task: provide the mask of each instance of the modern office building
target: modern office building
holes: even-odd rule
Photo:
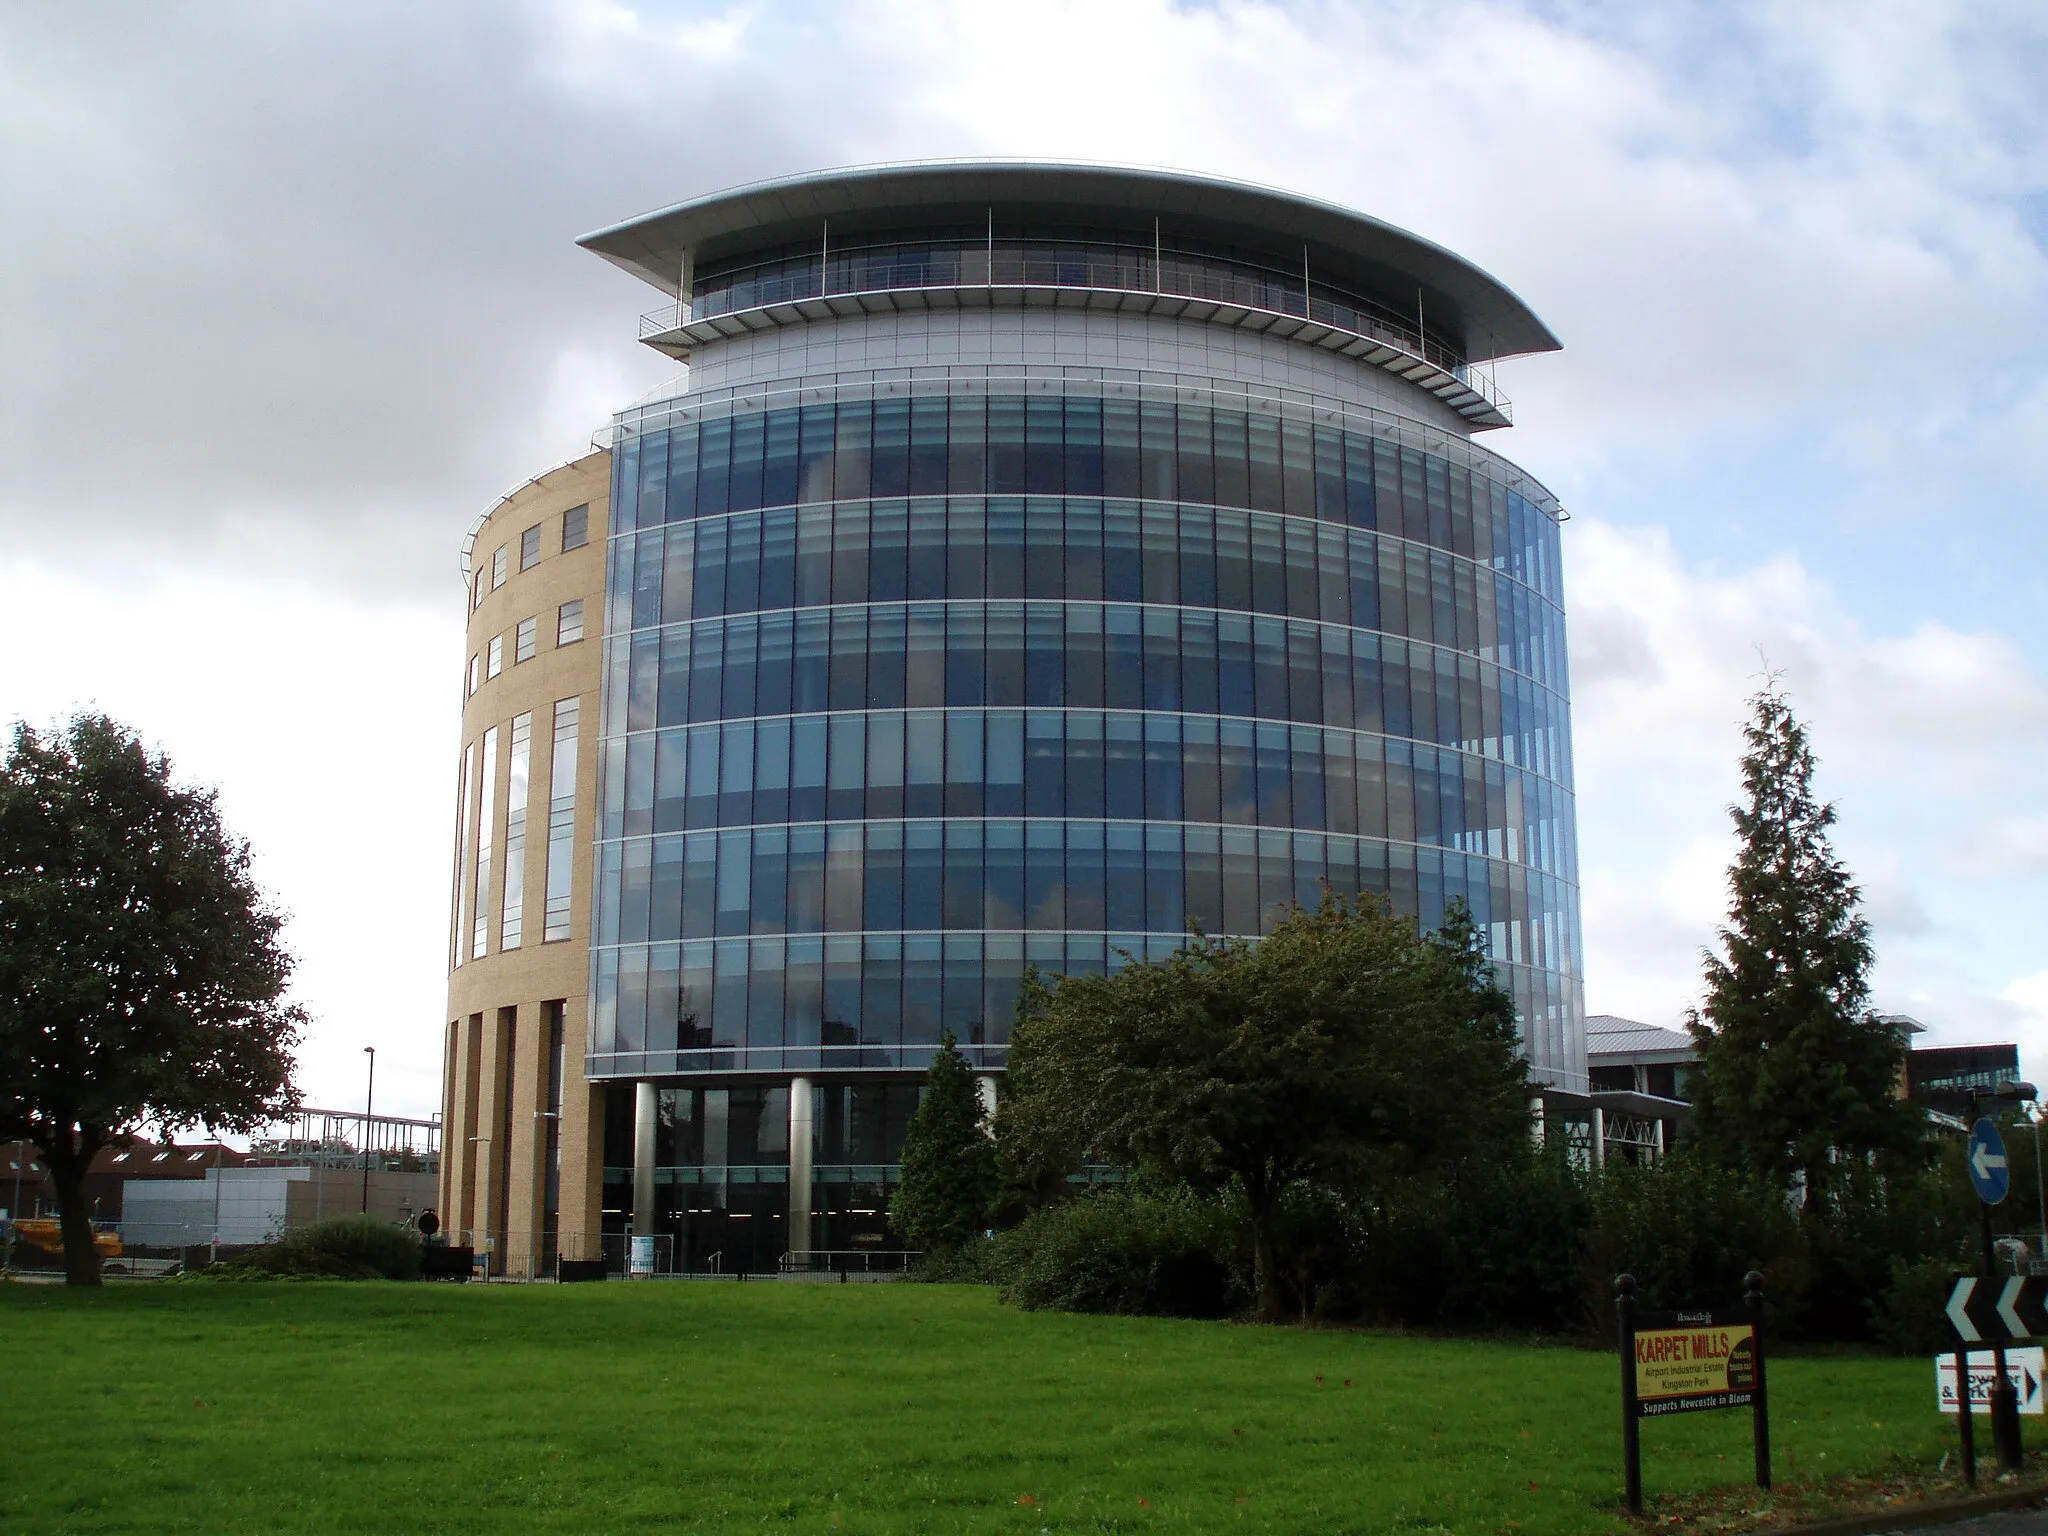
[[[1558,344],[1514,294],[1458,256],[1361,214],[1276,191],[1174,173],[1033,164],[943,164],[832,172],[725,191],[589,235],[580,243],[663,292],[640,339],[688,366],[688,377],[618,415],[601,451],[542,476],[493,507],[472,535],[464,574],[471,611],[454,882],[444,1192],[450,1227],[522,1269],[630,1231],[656,1237],[661,1267],[765,1269],[887,1244],[881,1213],[920,1076],[946,1029],[996,1088],[1023,972],[1083,973],[1176,948],[1189,930],[1256,935],[1284,904],[1336,889],[1379,893],[1432,926],[1453,897],[1471,904],[1515,997],[1536,1075],[1568,1091],[1586,1088],[1557,502],[1475,436],[1511,420],[1490,363]]]

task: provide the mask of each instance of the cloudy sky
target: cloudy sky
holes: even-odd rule
[[[93,703],[135,724],[191,777],[213,783],[291,923],[301,996],[317,1017],[302,1076],[312,1102],[357,1103],[365,1043],[379,1047],[380,1105],[424,1114],[436,1106],[463,613],[456,554],[468,522],[501,491],[567,455],[671,366],[631,340],[654,294],[571,244],[586,229],[738,182],[838,164],[933,156],[1070,156],[1182,167],[1270,183],[1356,206],[1468,254],[1528,299],[1567,348],[1501,368],[1522,425],[1492,438],[1565,500],[1590,1008],[1673,1024],[1690,1001],[1721,909],[1739,724],[1766,657],[1811,725],[1878,941],[1877,1004],[1922,1018],[1935,1040],[2020,1039],[2033,1074],[2048,1072],[2048,816],[2041,765],[2048,756],[2048,537],[2048,16],[2035,0],[1614,3],[1165,4],[1165,0],[665,5],[586,0],[274,5],[153,1],[0,8],[0,713],[44,720]]]

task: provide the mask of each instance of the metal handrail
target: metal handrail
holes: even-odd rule
[[[1025,271],[1012,275],[998,269],[988,282],[916,281],[820,291],[815,276],[789,282],[790,292],[767,297],[757,288],[750,290],[750,302],[725,309],[679,303],[640,316],[639,340],[670,333],[697,321],[808,300],[900,292],[1023,287],[1050,288],[1066,291],[1201,299],[1279,318],[1305,319],[1350,336],[1388,346],[1449,374],[1505,417],[1512,416],[1512,402],[1497,385],[1449,347],[1416,330],[1388,322],[1312,294],[1305,301],[1276,307],[1246,293],[1220,291],[1237,285],[1215,273],[1179,276],[1166,285],[1110,285],[1061,281],[1058,272],[1030,273],[1031,258],[1017,262]]]
[[[894,1261],[888,1268],[903,1268],[912,1259],[921,1256],[922,1250],[864,1249],[840,1250],[814,1249],[801,1252],[787,1251],[777,1260],[780,1273],[829,1272],[844,1266],[829,1261],[857,1258],[862,1261],[860,1267],[863,1272],[873,1272],[876,1267],[872,1261],[879,1258]]]

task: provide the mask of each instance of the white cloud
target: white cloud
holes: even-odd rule
[[[2048,836],[2011,809],[2032,802],[2048,737],[2048,680],[2010,642],[1924,623],[1890,636],[1848,610],[1835,590],[1787,557],[1747,570],[1707,573],[1687,567],[1664,535],[1579,519],[1566,528],[1569,597],[1602,662],[1575,675],[1575,719],[1590,1007],[1668,1023],[1698,997],[1700,953],[1726,915],[1725,869],[1735,847],[1724,808],[1740,795],[1737,767],[1744,702],[1761,681],[1760,651],[1779,672],[1820,758],[1817,791],[1839,807],[1835,846],[1862,885],[1878,951],[1873,1001],[1923,1018],[1934,1040],[1988,1037],[2012,1026],[2027,985],[2015,978],[2038,961],[2037,915],[2048,892]],[[2048,1050],[2047,1024],[2029,1038],[2028,1050]]]
[[[438,1107],[442,1038],[433,1025],[445,984],[455,749],[459,721],[462,632],[461,602],[435,607],[343,601],[314,589],[181,572],[125,581],[95,581],[18,559],[0,565],[0,693],[13,715],[40,725],[89,707],[111,713],[168,754],[180,779],[217,787],[230,831],[252,842],[255,878],[289,915],[284,940],[300,961],[292,993],[314,1016],[299,1075],[310,1103],[345,1109],[361,1101],[364,1044],[379,1049],[379,1102],[390,1112],[426,1114]]]
[[[1503,370],[1523,424],[1498,445],[1552,483],[1580,515],[1568,530],[1592,1001],[1665,1021],[1689,998],[1719,907],[1738,726],[1763,646],[1809,717],[1880,932],[1880,995],[1961,1034],[2019,1021],[2048,849],[2030,768],[2043,742],[2048,458],[2048,201],[2048,17],[2024,0],[1877,0],[1616,7],[1405,0],[1376,4],[1047,0],[1026,10],[974,3],[632,5],[619,0],[290,7],[174,3],[136,9],[16,8],[0,18],[0,227],[29,232],[0,267],[0,519],[9,706],[36,716],[94,697],[165,742],[186,772],[216,782],[288,906],[320,1024],[308,1071],[315,1095],[348,1095],[365,1030],[389,1030],[393,1089],[429,1103],[437,1053],[459,602],[450,576],[464,527],[497,492],[580,448],[606,414],[672,368],[630,339],[653,294],[571,246],[578,232],[751,178],[889,157],[1014,153],[1133,160],[1249,177],[1358,206],[1470,255],[1531,300],[1568,350]],[[335,716],[382,723],[375,756],[336,754]],[[395,933],[404,957],[373,978],[357,962]],[[309,794],[350,806],[355,821],[306,817]]]

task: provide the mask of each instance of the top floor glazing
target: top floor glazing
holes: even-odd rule
[[[682,308],[651,312],[643,321],[643,332],[745,310],[837,294],[981,285],[1119,290],[1198,298],[1313,319],[1362,335],[1379,337],[1468,379],[1474,378],[1462,344],[1429,324],[1420,291],[1403,301],[1318,278],[1311,270],[1305,247],[1291,267],[1269,253],[1182,239],[1167,243],[1161,234],[1098,228],[997,228],[992,216],[985,232],[962,226],[856,235],[834,246],[828,229],[804,245],[743,252],[701,268]]]
[[[999,307],[1111,310],[1242,329],[1339,353],[1408,380],[1478,428],[1508,425],[1509,404],[1479,362],[1557,346],[1554,338],[1515,296],[1459,256],[1358,213],[1274,190],[1174,173],[1094,166],[981,163],[895,166],[830,172],[722,192],[585,236],[581,243],[667,292],[677,302],[642,319],[642,340],[674,356],[778,327],[894,311]]]

